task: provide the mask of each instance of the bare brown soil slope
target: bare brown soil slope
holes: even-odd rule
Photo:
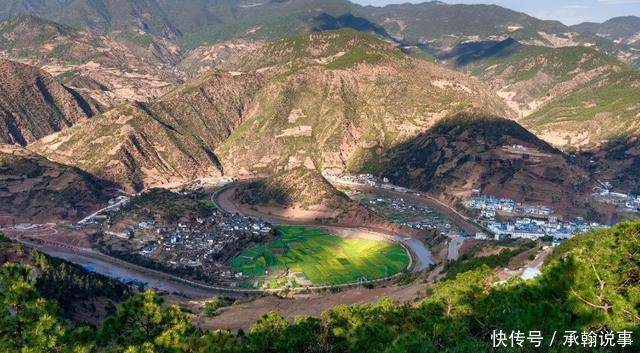
[[[106,202],[108,198],[103,191],[103,184],[87,174],[74,168],[55,163],[19,147],[6,145],[0,145],[0,214],[14,216],[22,220],[26,219],[40,222],[55,219],[77,220],[90,211],[97,209]]]
[[[15,60],[39,67],[49,72],[66,85],[84,93],[89,94],[104,105],[111,106],[129,99],[136,100],[147,100],[165,93],[183,80],[183,75],[174,67],[183,57],[177,45],[165,39],[159,38],[138,29],[115,31],[103,36],[80,30],[31,16],[21,16],[0,23],[0,57]]]
[[[44,136],[63,129],[85,120],[94,114],[98,109],[92,101],[61,85],[49,74],[35,67],[14,62],[0,59],[0,114],[3,118],[0,122],[0,143],[16,143],[24,146]]]

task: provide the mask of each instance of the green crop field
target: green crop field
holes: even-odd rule
[[[285,283],[282,279],[287,271],[291,273],[302,273],[306,279],[315,285],[329,285],[354,282],[363,277],[369,280],[381,278],[395,274],[405,269],[410,261],[402,246],[373,240],[355,239],[347,239],[329,234],[321,230],[297,226],[277,226],[278,238],[267,244],[247,249],[237,256],[228,261],[234,270],[250,277],[265,277],[268,281],[270,274],[279,279],[272,279],[269,283],[269,287],[278,287]]]

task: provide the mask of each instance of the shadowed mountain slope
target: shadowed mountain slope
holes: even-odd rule
[[[567,157],[513,121],[475,114],[462,114],[441,121],[428,131],[397,146],[386,153],[381,162],[380,174],[386,176],[396,184],[432,192],[445,198],[454,204],[471,195],[472,189],[479,189],[485,194],[512,198],[527,203],[552,205],[561,212],[588,212],[589,208],[585,201],[592,184],[589,174],[569,161]]]
[[[250,184],[245,188],[236,194],[236,200],[242,203],[253,205],[257,204],[266,205],[274,205],[285,208],[321,206],[333,209],[343,208],[352,202],[345,194],[335,189],[318,171],[310,170],[303,168],[297,168],[292,170],[281,172],[270,177]]]
[[[0,124],[0,143],[19,144],[23,146],[47,135],[71,126],[87,119],[97,112],[100,108],[90,99],[86,99],[76,92],[61,85],[49,74],[37,68],[15,62],[0,59],[0,113],[2,117]]]
[[[106,184],[78,169],[52,162],[23,148],[0,144],[0,214],[12,216],[19,220],[31,220],[43,222],[54,219],[62,219],[77,220],[91,211],[98,209],[102,205],[106,204],[108,197],[104,191]]]

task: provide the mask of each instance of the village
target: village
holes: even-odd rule
[[[604,184],[605,187],[595,187],[592,194],[595,200],[599,202],[615,205],[618,209],[624,212],[636,213],[640,213],[640,193],[634,196],[626,193],[611,191],[610,185]]]
[[[251,243],[260,243],[272,237],[274,232],[270,225],[258,219],[229,213],[213,208],[205,215],[175,221],[159,220],[152,217],[129,213],[123,208],[132,200],[121,197],[111,201],[110,206],[95,214],[92,218],[83,220],[82,226],[88,229],[98,229],[103,235],[98,241],[98,248],[103,252],[142,265],[151,265],[180,274],[196,271],[212,282],[223,280],[242,279],[242,273],[232,273],[224,263],[228,258]]]
[[[563,240],[599,227],[603,226],[596,222],[588,222],[579,217],[575,222],[559,221],[552,208],[544,205],[525,205],[508,198],[498,198],[493,196],[481,195],[468,199],[464,206],[471,210],[479,211],[478,221],[486,227],[493,235],[493,239],[497,240],[509,238],[514,239],[524,239],[537,240],[543,238],[552,238],[556,240]],[[475,236],[479,239],[488,239],[487,234],[481,233]],[[496,216],[501,216],[499,221]]]

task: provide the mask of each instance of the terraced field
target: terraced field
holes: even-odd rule
[[[268,244],[244,250],[240,255],[229,260],[229,264],[237,271],[256,280],[253,286],[275,288],[287,285],[294,287],[304,284],[319,285],[331,285],[354,282],[360,279],[372,280],[395,274],[405,269],[408,265],[410,259],[401,245],[372,240],[356,239],[348,239],[329,234],[321,230],[297,226],[280,226],[276,229],[279,234],[277,239]]]

